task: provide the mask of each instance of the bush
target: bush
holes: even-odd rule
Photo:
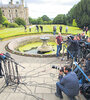
[[[9,23],[7,20],[3,22],[3,24],[6,28],[9,24]]]
[[[0,28],[2,28],[2,24],[0,24]]]
[[[9,23],[8,26],[10,28],[14,28],[18,27],[18,24],[14,23]]]
[[[73,19],[72,26],[77,27],[77,24],[75,19]]]
[[[25,20],[21,18],[16,18],[15,21],[15,23],[19,24],[17,25],[21,25],[25,26],[26,24]]]

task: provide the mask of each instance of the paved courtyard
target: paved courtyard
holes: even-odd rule
[[[58,78],[58,70],[56,69],[52,69],[52,65],[59,66],[59,67],[63,67],[66,63],[65,62],[67,61],[61,61],[61,58],[51,57],[50,58],[48,57],[44,58],[32,57],[18,56],[20,55],[11,54],[11,55],[16,61],[17,62],[25,67],[25,69],[24,69],[21,67],[19,67],[20,83],[19,85],[15,84],[13,84],[10,86],[6,87],[5,83],[4,78],[0,78],[0,100],[60,100],[60,98],[56,97],[54,93],[55,93],[56,89],[56,82],[59,81]],[[6,53],[6,50],[4,48],[6,44],[10,41],[12,40],[7,40],[9,41],[1,41],[0,44],[0,52]],[[78,100],[86,100],[83,95],[79,94],[76,98]],[[63,96],[63,100],[69,100],[69,99],[64,93]]]

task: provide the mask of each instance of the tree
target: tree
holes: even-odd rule
[[[2,24],[2,18],[3,20],[2,14],[1,7],[0,10],[0,24]]]
[[[73,19],[75,19],[78,26],[79,27],[83,28],[85,26],[89,26],[90,28],[90,5],[89,7],[90,3],[90,0],[82,0],[70,10],[67,15],[68,17],[67,16],[68,23],[71,23]]]
[[[41,17],[43,21],[50,21],[50,18],[46,15],[44,15]]]
[[[43,22],[42,18],[39,17],[37,20],[37,24],[43,24]]]
[[[5,20],[3,23],[4,26],[7,27],[9,26],[7,25],[11,24],[7,21],[9,20]]]
[[[66,24],[66,19],[64,14],[60,14],[58,15],[53,19],[53,23],[56,24]]]
[[[77,27],[77,23],[76,23],[75,19],[73,19],[72,26]]]
[[[15,20],[15,24],[16,23],[19,25],[24,25],[22,26],[26,25],[26,23],[24,19],[20,18],[16,18]]]

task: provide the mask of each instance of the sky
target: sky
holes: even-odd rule
[[[24,0],[26,6],[26,2],[29,9],[29,16],[32,18],[36,18],[40,17],[44,15],[46,15],[50,18],[54,18],[59,14],[67,14],[68,12],[68,10],[69,12],[71,8],[81,0]],[[11,0],[0,0],[0,2],[4,3],[2,4],[6,4]],[[15,3],[17,1],[21,2],[19,1],[21,0],[14,0],[12,1]]]

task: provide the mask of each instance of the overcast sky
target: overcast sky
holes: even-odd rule
[[[43,15],[47,15],[48,17],[53,18],[57,16],[59,14],[67,14],[70,9],[81,0],[23,0],[28,3],[27,4],[27,5],[29,9],[29,16],[33,18],[37,18],[43,16]],[[0,0],[0,3],[2,1],[3,4],[5,4],[9,2],[10,0]],[[15,4],[16,1],[18,1],[20,2],[20,0],[13,0]]]

